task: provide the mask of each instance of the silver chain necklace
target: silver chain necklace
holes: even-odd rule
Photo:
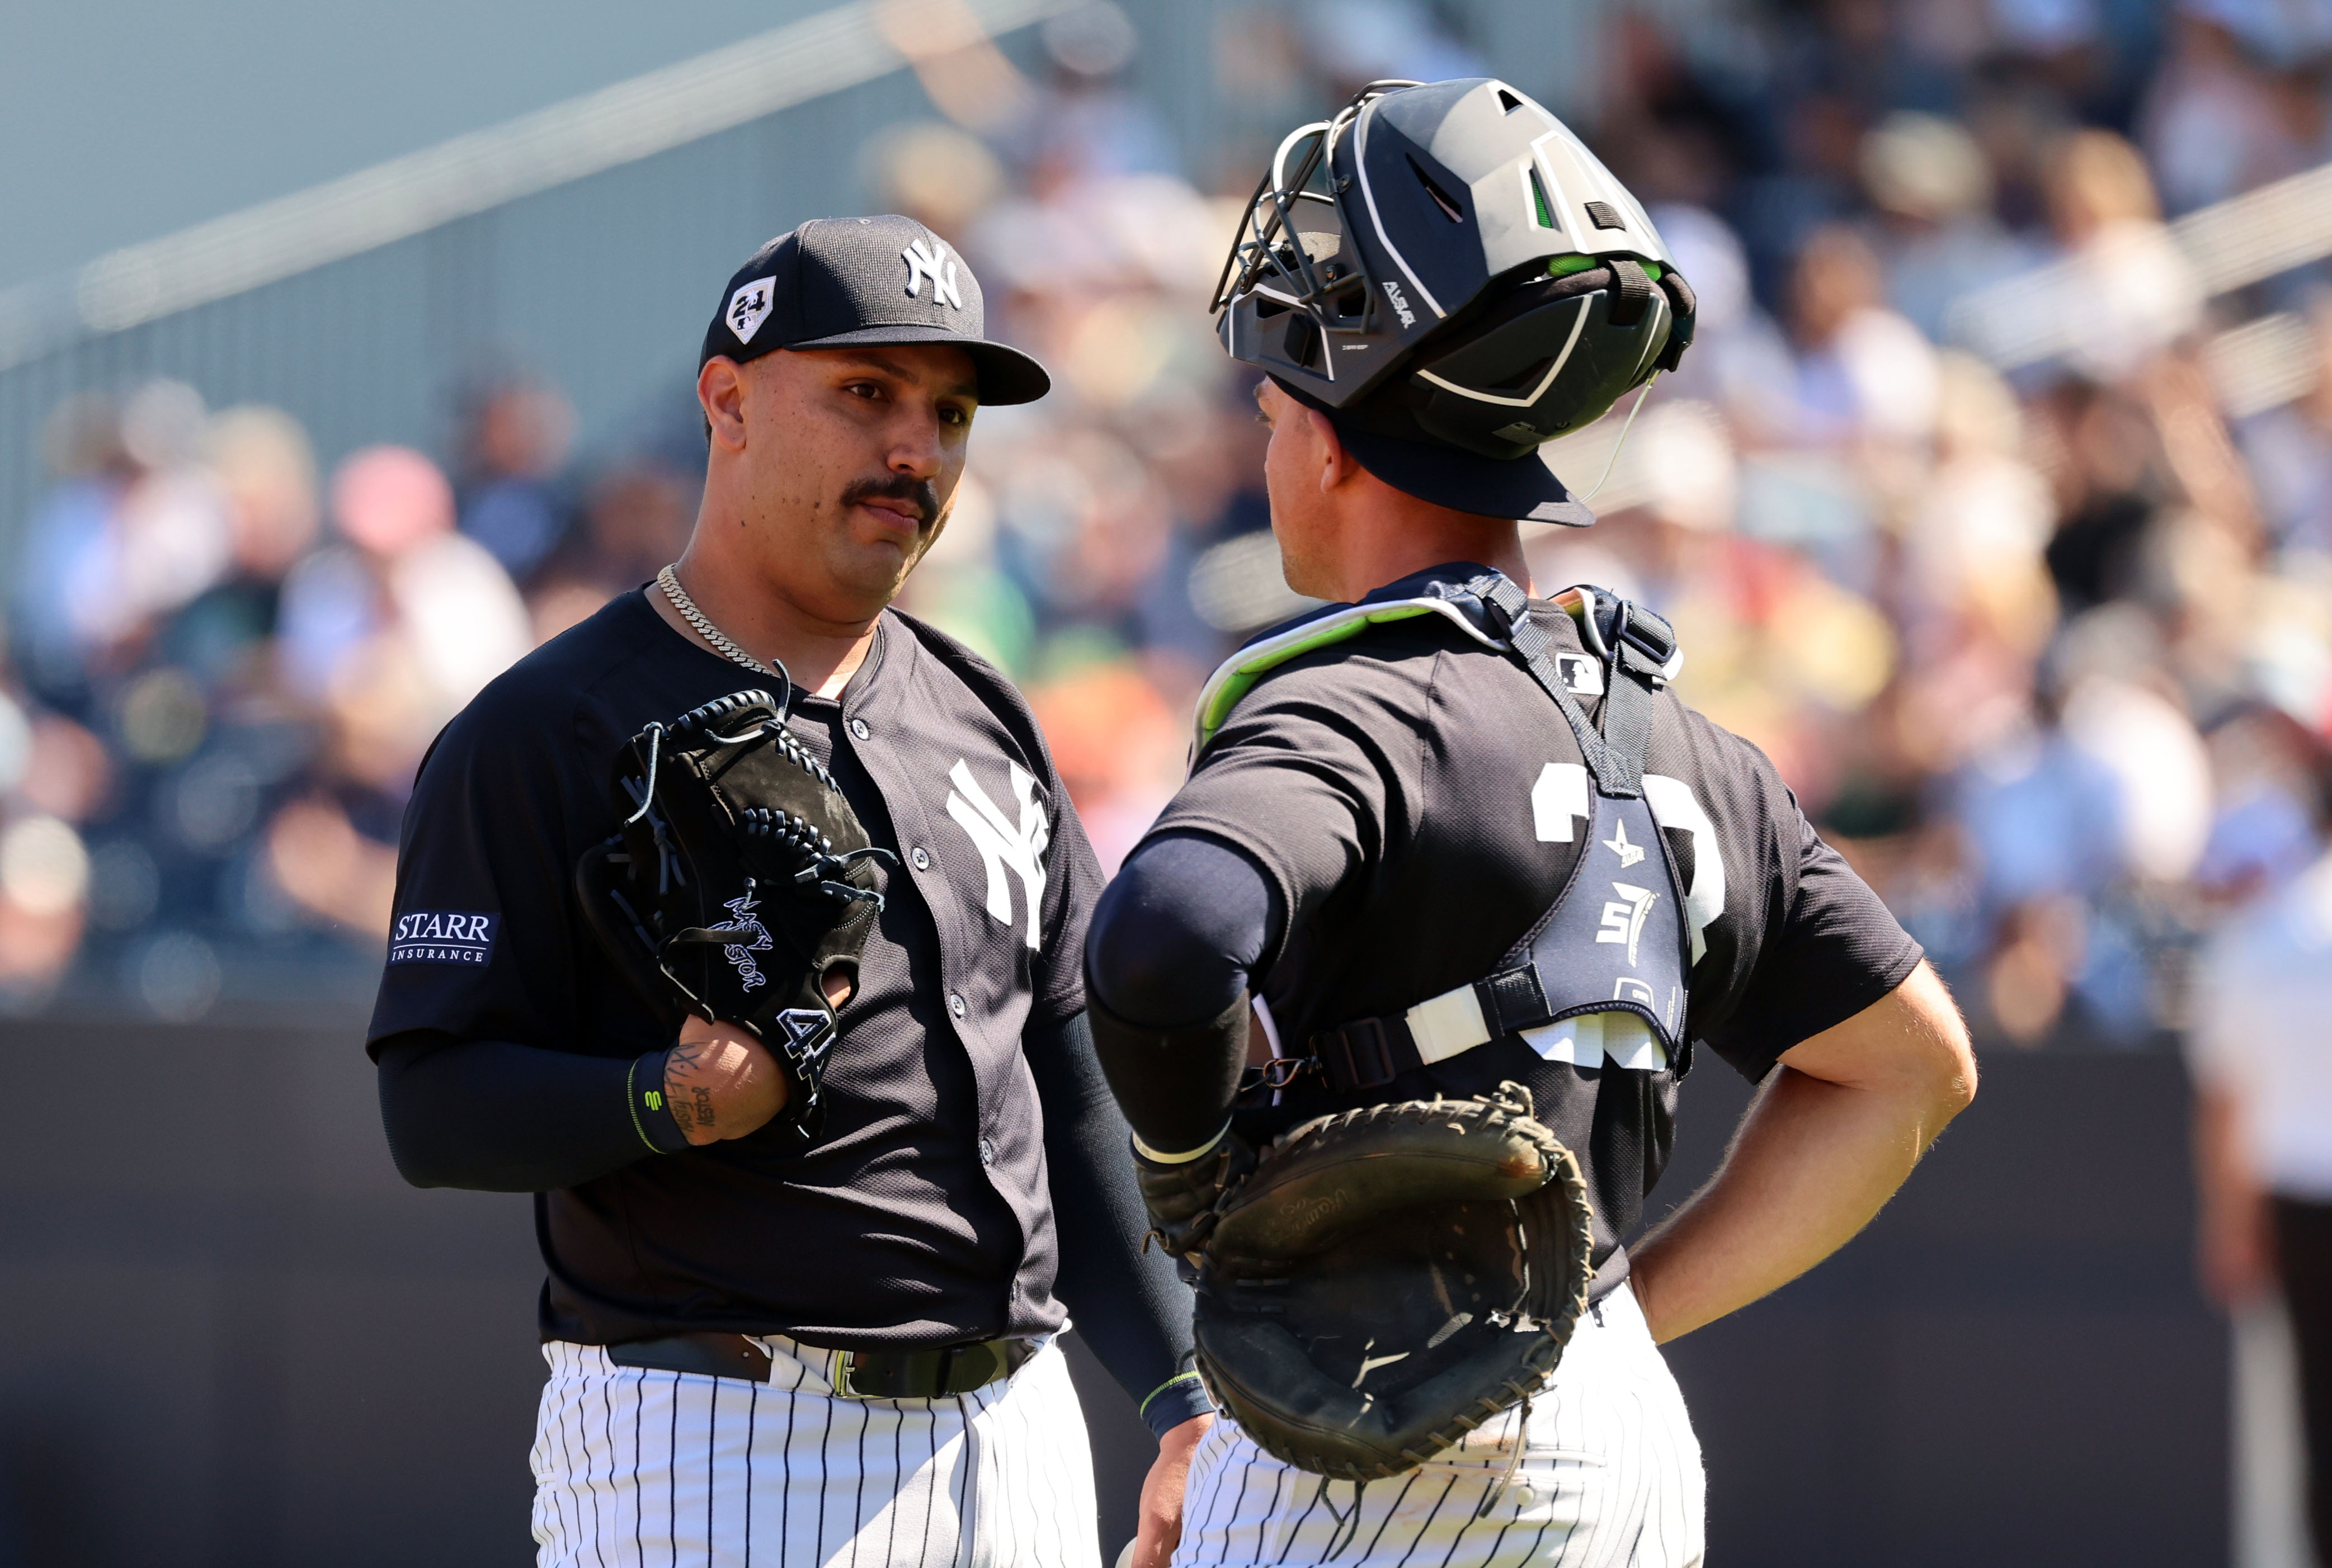
[[[672,605],[708,645],[729,660],[756,672],[767,675],[779,673],[731,640],[704,615],[679,583],[674,565],[668,564],[660,569],[655,581]]]

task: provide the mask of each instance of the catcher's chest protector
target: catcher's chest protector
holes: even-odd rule
[[[1359,605],[1330,613],[1244,651],[1219,671],[1200,697],[1199,746],[1202,748],[1237,700],[1272,668],[1300,653],[1361,634],[1371,624],[1427,613],[1441,613],[1472,636],[1521,661],[1560,709],[1580,745],[1585,764],[1550,764],[1535,784],[1533,801],[1542,836],[1582,846],[1561,894],[1490,974],[1389,1016],[1355,1020],[1312,1037],[1309,1066],[1337,1092],[1383,1087],[1403,1072],[1450,1058],[1507,1034],[1522,1035],[1542,1055],[1587,1065],[1609,1060],[1625,1069],[1689,1070],[1688,1041],[1684,1034],[1690,957],[1685,886],[1648,800],[1643,762],[1654,696],[1680,663],[1671,631],[1656,615],[1591,588],[1573,590],[1593,661],[1557,655],[1547,634],[1528,622],[1522,591],[1494,573],[1449,595]],[[1606,691],[1602,730],[1589,722],[1572,693]]]
[[[1577,1158],[1537,1117],[1528,1088],[1511,1082],[1485,1097],[1371,1104],[1308,1121],[1281,1136],[1217,1204],[1218,1221],[1199,1260],[1196,1334],[1199,1366],[1211,1390],[1256,1441],[1290,1465],[1360,1484],[1410,1469],[1545,1386],[1588,1297],[1595,1219]],[[1244,651],[1216,675],[1199,699],[1200,749],[1241,695],[1276,664],[1387,621],[1435,613],[1524,665],[1573,730],[1584,764],[1550,765],[1534,792],[1540,835],[1582,844],[1562,892],[1490,974],[1391,1016],[1356,1021],[1314,1036],[1305,1067],[1341,1092],[1387,1086],[1400,1073],[1517,1033],[1543,1055],[1656,1070],[1683,1060],[1689,935],[1680,880],[1645,793],[1644,756],[1655,694],[1677,668],[1672,634],[1656,616],[1582,589],[1582,630],[1594,660],[1558,653],[1515,584],[1494,573],[1455,588],[1437,583],[1425,597],[1335,611]],[[1606,688],[1602,729],[1591,726],[1572,692]]]

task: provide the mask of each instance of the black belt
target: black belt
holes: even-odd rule
[[[894,1351],[828,1351],[827,1377],[838,1397],[857,1399],[927,1400],[970,1392],[1010,1375],[1037,1354],[1046,1341],[1014,1338],[921,1350]],[[623,1366],[769,1382],[773,1358],[758,1343],[740,1334],[698,1332],[605,1346],[611,1363]]]

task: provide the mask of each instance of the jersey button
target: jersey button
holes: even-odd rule
[[[849,727],[854,737],[862,742],[867,740],[870,735],[870,728],[864,719],[855,717],[849,721]]]
[[[920,871],[927,871],[931,865],[931,857],[923,848],[917,846],[911,851],[911,860],[914,869]]]
[[[961,1021],[967,1013],[967,1005],[962,996],[959,993],[950,992],[948,998],[948,1004],[952,1014]]]
[[[995,1145],[991,1140],[984,1136],[979,1141],[979,1152],[983,1164],[991,1166],[995,1164],[997,1156]]]

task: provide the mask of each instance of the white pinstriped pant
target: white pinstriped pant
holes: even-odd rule
[[[1698,1568],[1704,1558],[1705,1486],[1700,1452],[1679,1391],[1630,1291],[1623,1285],[1582,1319],[1548,1388],[1532,1402],[1524,1453],[1514,1480],[1475,1517],[1507,1470],[1521,1411],[1483,1428],[1431,1463],[1360,1489],[1358,1524],[1345,1534],[1355,1487],[1298,1471],[1261,1450],[1228,1416],[1219,1417],[1196,1451],[1186,1494],[1184,1529],[1174,1568],[1520,1568],[1523,1563],[1577,1568]]]
[[[1062,1351],[1052,1343],[1008,1378],[970,1394],[924,1402],[838,1399],[824,1373],[831,1354],[776,1337],[757,1339],[773,1356],[769,1383],[616,1366],[602,1348],[555,1342],[543,1346],[550,1367],[530,1459],[537,1484],[532,1520],[540,1568],[1099,1568],[1094,1487],[1086,1430]]]

